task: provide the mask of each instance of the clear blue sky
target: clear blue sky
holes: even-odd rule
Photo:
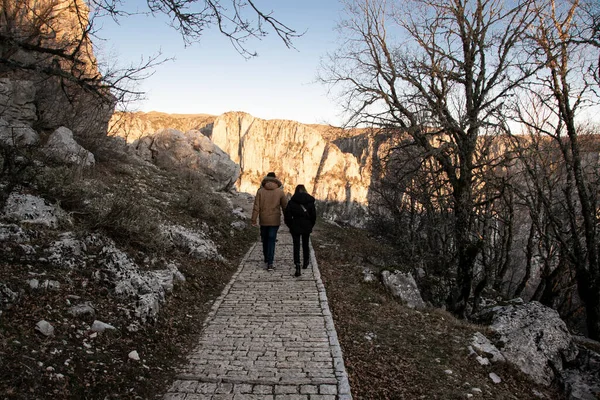
[[[321,57],[336,48],[337,34],[334,29],[340,18],[341,4],[336,0],[257,0],[256,4],[264,11],[273,11],[276,18],[299,32],[307,31],[303,36],[295,40],[296,49],[288,49],[274,33],[261,40],[251,40],[246,44],[250,49],[258,51],[258,56],[247,60],[237,53],[229,41],[215,30],[207,31],[200,42],[186,48],[179,33],[165,23],[166,19],[140,15],[121,18],[118,25],[108,18],[95,22],[100,28],[99,36],[106,40],[98,44],[103,50],[97,55],[101,61],[117,58],[122,65],[127,65],[162,50],[164,57],[172,57],[176,59],[157,67],[154,75],[146,80],[139,88],[147,93],[147,99],[136,108],[142,111],[160,111],[170,113],[204,113],[217,115],[229,111],[244,111],[263,119],[289,119],[307,123],[322,123],[341,124],[340,111],[336,101],[327,95],[327,88],[315,82]],[[128,0],[126,6],[135,9],[137,3],[141,10],[146,1],[140,0]]]

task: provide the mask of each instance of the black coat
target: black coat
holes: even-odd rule
[[[298,193],[293,195],[288,203],[284,213],[284,222],[289,228],[291,233],[296,234],[307,234],[312,232],[312,229],[316,222],[316,217],[315,198],[307,193]]]

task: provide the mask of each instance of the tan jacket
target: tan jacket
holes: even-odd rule
[[[287,205],[287,198],[281,188],[280,189],[281,183],[275,178],[265,178],[262,182],[260,187],[256,195],[251,220],[252,224],[256,224],[258,218],[261,226],[280,226],[281,213]]]

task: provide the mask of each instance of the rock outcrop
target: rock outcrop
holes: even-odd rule
[[[497,336],[495,343],[508,362],[516,366],[539,384],[549,385],[555,377],[555,373],[563,370],[563,363],[573,361],[577,355],[577,351],[566,325],[555,310],[534,302],[517,305],[499,306],[494,308],[490,328]]]
[[[0,145],[17,148],[34,145],[38,143],[39,139],[39,135],[27,124],[17,121],[8,122],[2,118],[0,118]]]
[[[62,126],[66,126],[79,136],[105,136],[108,123],[114,109],[115,99],[106,87],[98,68],[89,34],[89,9],[85,0],[21,0],[6,3],[3,12],[4,29],[3,52],[8,59],[7,68],[0,72],[0,105],[0,116],[11,122],[21,122],[33,127],[38,131],[52,131]]]
[[[145,136],[148,136],[165,129],[175,129],[182,132],[186,132],[192,130],[209,132],[216,117],[216,116],[205,114],[170,114],[152,111],[153,112],[135,112],[131,113],[123,112],[115,112],[112,117],[109,124],[109,134],[118,136],[124,138],[129,144]]]
[[[400,298],[410,308],[422,309],[425,308],[425,304],[422,298],[419,290],[413,277],[410,273],[403,273],[399,271],[395,271],[392,273],[386,270],[381,273],[381,277],[384,285],[391,292],[393,296]]]
[[[210,186],[217,191],[226,191],[232,188],[240,174],[240,167],[231,160],[229,156],[207,138],[198,131],[189,131],[185,133],[172,129],[165,129],[152,136],[145,136],[131,145],[135,153],[145,160],[167,169],[185,169],[204,172],[210,179]]]
[[[7,78],[0,78],[0,103],[2,106],[0,109],[0,116],[6,121],[13,123],[17,122],[27,125],[31,127],[37,120],[35,101],[35,97],[36,91],[33,82],[24,80],[14,80]]]
[[[87,167],[95,164],[95,158],[93,154],[85,149],[77,143],[73,137],[73,133],[68,128],[60,127],[51,134],[44,148],[45,153],[51,158],[63,163]]]

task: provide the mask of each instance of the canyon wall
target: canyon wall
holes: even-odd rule
[[[192,115],[176,115],[150,112],[122,115],[114,114],[114,134],[126,138],[135,147],[144,136],[153,136],[164,129],[174,128],[184,132],[194,130],[207,136],[239,166],[241,172],[235,186],[239,191],[255,194],[264,176],[271,171],[275,172],[284,184],[286,193],[293,193],[296,185],[303,184],[321,203],[320,208],[329,217],[356,225],[364,224],[371,180],[373,159],[377,152],[370,134],[353,131],[354,136],[347,137],[343,129],[321,125],[307,125],[287,120],[263,120],[242,112],[229,112],[217,117],[202,114]]]
[[[370,166],[365,167],[355,155],[341,151],[339,147],[323,138],[318,128],[293,121],[283,120],[263,120],[242,112],[230,112],[217,117],[209,134],[213,142],[230,156],[234,162],[240,165],[241,173],[238,183],[238,190],[255,194],[263,177],[270,171],[274,171],[284,184],[286,192],[292,192],[297,184],[304,184],[317,199],[327,203],[326,211],[339,219],[350,221],[350,216],[363,215],[360,211],[367,205],[370,182]]]

